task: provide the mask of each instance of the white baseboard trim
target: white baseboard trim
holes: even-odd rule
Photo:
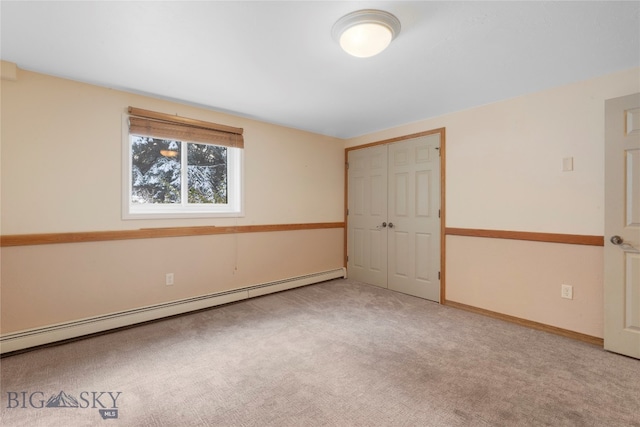
[[[346,268],[341,268],[333,270],[325,271],[261,284],[238,289],[169,302],[130,310],[37,328],[21,331],[0,336],[0,354],[74,338],[171,316],[255,297],[333,279],[346,277]]]

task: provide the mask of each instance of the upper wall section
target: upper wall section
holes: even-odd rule
[[[604,231],[604,100],[640,91],[640,67],[606,76],[414,123],[348,140],[347,147],[359,145],[446,126],[446,227],[576,234],[602,235]],[[564,158],[573,158],[573,171],[562,171]]]
[[[3,78],[1,84],[2,127],[1,132],[1,231],[3,235],[84,231],[121,230],[145,228],[214,225],[218,226],[326,222],[343,221],[343,180],[344,146],[342,140],[314,134],[194,107],[21,70],[3,62]],[[234,218],[153,220],[121,220],[122,178],[123,116],[128,106],[136,107],[244,128],[244,184],[245,218]]]

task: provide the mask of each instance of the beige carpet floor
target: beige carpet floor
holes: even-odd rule
[[[101,336],[3,358],[0,362],[2,396],[0,414],[2,426],[640,426],[640,361],[605,352],[602,348],[348,280],[335,280],[157,322]]]

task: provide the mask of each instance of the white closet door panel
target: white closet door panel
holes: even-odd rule
[[[440,162],[439,155],[439,134],[389,144],[389,207],[389,272],[388,285],[391,289],[436,301],[440,301],[440,282],[438,276],[440,261],[440,222],[438,214],[440,196],[439,175]]]
[[[387,287],[387,253],[388,239],[386,228],[382,228],[382,223],[387,221],[387,149],[383,145],[366,149],[351,151],[349,155],[348,186],[349,190],[348,207],[347,246],[348,261],[347,265],[349,278],[383,287]]]

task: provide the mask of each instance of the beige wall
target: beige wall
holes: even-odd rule
[[[447,130],[447,227],[601,235],[603,231],[603,168],[604,100],[640,91],[639,68],[615,74],[342,141],[202,109],[17,70],[16,80],[2,80],[2,199],[2,234],[113,230],[174,226],[295,223],[343,221],[343,148],[442,127]],[[3,333],[341,267],[342,261],[342,229],[2,248],[2,329]],[[131,105],[245,128],[245,218],[232,219],[150,220],[121,220],[121,181],[122,113]],[[447,236],[447,299],[595,336],[602,337],[602,248],[531,242]],[[575,300],[560,300],[561,283],[574,285]],[[574,172],[561,172],[563,157],[574,157]],[[164,273],[170,270],[177,276],[174,287],[164,286]]]
[[[349,147],[442,127],[446,127],[446,226],[451,227],[587,235],[603,235],[604,228],[604,100],[640,91],[640,69],[636,68],[606,76],[459,112],[417,122],[348,140],[345,145]],[[602,277],[603,261],[602,248],[525,242],[505,242],[492,239],[448,236],[446,240],[447,299],[466,304],[602,338]],[[574,300],[560,300],[560,287],[563,283],[574,285]],[[574,172],[561,172],[562,160],[566,157],[574,157]]]
[[[603,338],[603,248],[590,246],[459,236],[447,236],[447,299],[500,313],[597,337]],[[560,298],[560,284],[570,284],[574,286],[573,300]]]
[[[343,163],[343,144],[341,140],[268,124],[220,113],[30,72],[19,70],[17,81],[2,80],[2,234],[22,234],[56,232],[114,230],[178,226],[295,223],[342,221]],[[128,106],[132,106],[245,128],[245,217],[236,219],[148,220],[121,220],[122,169],[121,164],[123,115]]]
[[[328,222],[343,222],[343,180],[344,146],[341,140],[166,101],[52,77],[17,69],[16,79],[3,79],[1,83],[2,128],[1,133],[1,231],[4,235],[212,225],[217,226]],[[342,267],[342,229],[329,229],[192,237],[1,248],[1,328],[5,333],[294,277]],[[245,216],[241,218],[155,220],[123,220],[121,216],[123,116],[128,106],[132,106],[240,127],[245,129],[244,171]],[[167,287],[164,283],[167,272],[175,273],[175,285]],[[5,63],[2,70],[11,77],[14,69]]]
[[[2,248],[2,304],[1,323],[3,334],[142,307],[330,270],[342,267],[342,229],[328,229],[244,234],[152,239],[13,247]],[[165,286],[165,272],[174,272],[174,286]]]
[[[640,69],[636,68],[606,76],[414,123],[348,140],[347,147],[446,126],[446,168],[447,226],[455,227],[595,235],[603,234],[604,227],[604,141],[604,100],[640,91]],[[561,172],[562,160],[566,157],[574,157],[574,172]]]

